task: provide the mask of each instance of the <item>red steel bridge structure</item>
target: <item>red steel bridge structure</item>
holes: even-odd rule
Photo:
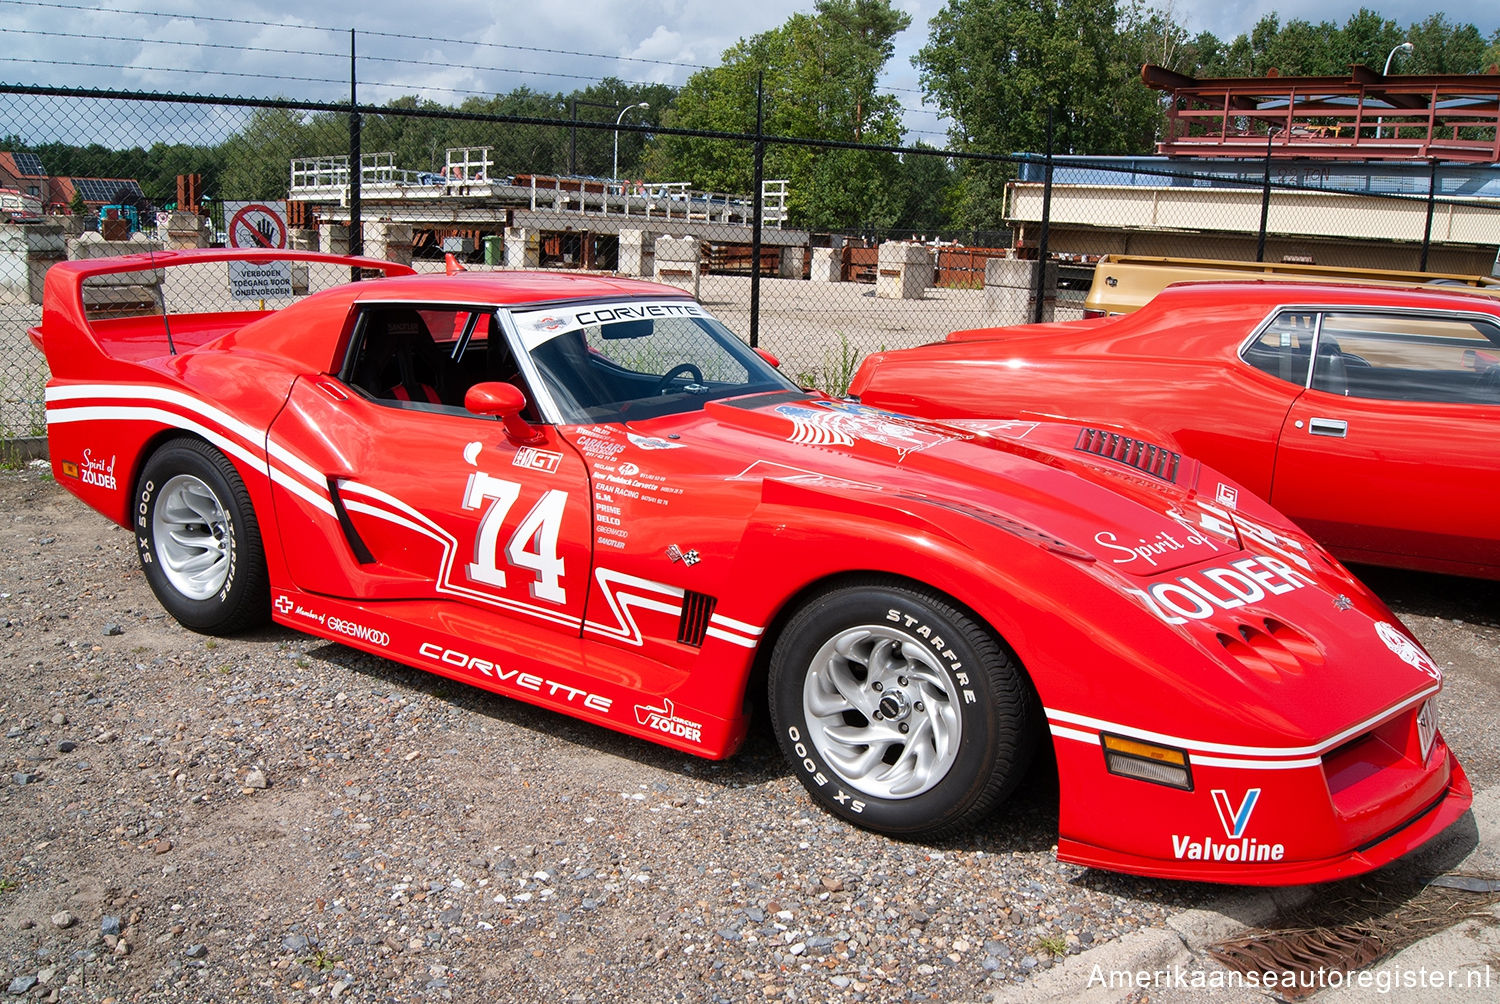
[[[1298,77],[1278,75],[1274,69],[1265,77],[1196,79],[1149,63],[1142,68],[1142,82],[1169,95],[1167,135],[1157,150],[1167,156],[1308,158],[1356,160],[1394,159],[1500,163],[1500,71],[1465,75],[1382,75],[1362,65],[1352,65],[1348,77]]]

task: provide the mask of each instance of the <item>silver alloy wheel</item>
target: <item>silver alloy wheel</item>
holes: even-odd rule
[[[926,644],[914,636],[887,625],[873,624],[847,628],[824,643],[812,660],[803,685],[803,708],[811,741],[821,756],[843,780],[867,795],[888,799],[910,798],[927,791],[943,780],[958,755],[962,731],[957,683]]]
[[[230,521],[221,501],[204,481],[192,475],[179,474],[168,480],[159,493],[152,517],[153,540],[158,561],[167,580],[178,593],[193,600],[203,600],[215,594],[224,586],[230,571]]]

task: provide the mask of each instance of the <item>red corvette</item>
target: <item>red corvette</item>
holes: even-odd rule
[[[701,756],[726,757],[745,737],[752,688],[766,687],[773,728],[799,779],[828,812],[887,834],[937,835],[971,823],[1001,805],[1042,743],[1051,741],[1061,780],[1061,858],[1146,875],[1266,885],[1331,879],[1379,866],[1428,840],[1466,811],[1471,789],[1435,724],[1439,669],[1382,604],[1283,517],[1217,473],[1162,446],[1076,425],[995,420],[936,424],[800,390],[677,289],[633,280],[549,272],[417,276],[389,263],[276,252],[204,251],[65,263],[49,272],[42,324],[33,334],[53,369],[46,395],[52,466],[60,483],[135,535],[145,576],[165,607],[189,628],[229,632],[269,620]],[[90,282],[112,273],[173,274],[178,267],[264,269],[283,259],[384,269],[388,277],[334,286],[281,309],[103,318],[89,312]]]
[[[1344,560],[1500,579],[1500,461],[1494,438],[1500,426],[1500,303],[1492,296],[1463,291],[1279,282],[1214,282],[1170,286],[1138,312],[1104,319],[953,332],[944,343],[870,356],[857,374],[850,391],[866,404],[940,418],[1042,415],[1144,430],[1219,469],[1284,513]]]

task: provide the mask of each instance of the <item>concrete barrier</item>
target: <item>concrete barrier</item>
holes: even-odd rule
[[[620,229],[618,236],[618,251],[617,270],[624,275],[643,277],[654,275],[656,234],[646,230],[632,229]]]
[[[839,249],[831,248],[813,248],[809,280],[817,282],[837,282],[841,280],[841,257]]]
[[[138,232],[121,241],[109,241],[96,232],[86,232],[75,238],[66,240],[67,256],[70,260],[85,260],[163,251],[163,243]],[[90,286],[157,286],[161,281],[164,272],[160,269],[150,269],[100,276],[88,281]]]
[[[806,269],[807,259],[807,248],[800,246],[789,246],[781,247],[779,258],[778,276],[782,278],[790,278],[801,279]]]
[[[67,258],[67,246],[64,226],[50,221],[26,225],[0,224],[0,301],[41,304],[45,272],[50,266]]]
[[[1040,262],[1013,258],[992,258],[985,265],[985,310],[987,318],[995,325],[1005,325],[1031,323],[1035,320],[1035,308],[1038,295],[1042,297],[1042,322],[1051,322],[1055,315],[1057,263],[1049,261],[1043,270]],[[1039,270],[1041,274],[1041,286],[1037,286]]]
[[[932,284],[934,272],[929,249],[926,245],[900,242],[888,242],[880,245],[877,257],[876,298],[911,299],[921,299],[926,288]]]
[[[208,242],[208,234],[204,227],[202,218],[196,213],[185,211],[175,211],[169,214],[166,229],[166,247],[175,250],[207,247]]]
[[[348,255],[350,247],[349,232],[349,226],[340,224],[323,224],[318,227],[319,242],[321,249],[327,253],[338,255]]]
[[[505,266],[509,268],[538,268],[540,263],[540,233],[535,230],[511,227],[505,230]]]
[[[382,220],[367,224],[365,228],[366,238],[365,252],[368,256],[407,265],[412,263],[413,227],[409,224]]]
[[[655,281],[685,289],[696,298],[700,296],[701,278],[701,256],[699,239],[692,237],[680,237],[661,236],[655,241],[655,259],[653,273]]]

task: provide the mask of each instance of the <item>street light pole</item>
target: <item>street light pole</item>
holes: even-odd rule
[[[650,106],[648,102],[641,102],[624,108],[617,118],[614,134],[614,156],[611,180],[618,181],[618,164],[619,128],[625,114],[634,109],[648,110]]]
[[[578,119],[577,110],[579,105],[604,108],[612,110],[619,108],[618,104],[610,104],[574,98],[569,98],[570,120],[571,121],[568,166],[568,174],[577,175],[576,149],[577,123]]]
[[[1394,57],[1397,52],[1409,54],[1415,50],[1412,42],[1406,41],[1392,48],[1388,56],[1382,71],[1382,78],[1388,75]],[[1383,122],[1383,117],[1377,117],[1377,124],[1376,139],[1381,138]]]

